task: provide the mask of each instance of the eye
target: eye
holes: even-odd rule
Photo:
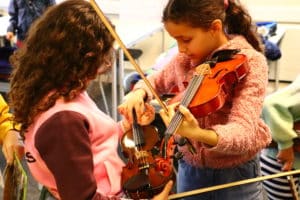
[[[184,43],[188,43],[192,40],[189,38],[182,38],[182,42]]]

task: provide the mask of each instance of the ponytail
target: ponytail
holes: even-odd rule
[[[230,34],[239,34],[244,36],[247,40],[257,51],[261,52],[265,51],[263,49],[263,44],[262,46],[261,40],[257,32],[256,27],[252,22],[251,16],[246,12],[245,8],[242,7],[242,5],[236,3],[236,1],[229,0],[228,7],[227,5],[225,19],[224,23],[227,28],[227,33]]]

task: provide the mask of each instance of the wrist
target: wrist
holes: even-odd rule
[[[147,101],[148,97],[146,90],[142,88],[139,88],[135,90],[134,94],[141,96],[144,100],[145,101]]]
[[[196,131],[195,132],[199,134],[196,134],[194,139],[198,141],[202,141],[201,142],[212,147],[216,146],[218,142],[218,135],[214,130],[208,129],[203,129],[199,127],[198,127]]]
[[[128,122],[128,121],[123,119],[123,120],[120,121],[120,125],[121,129],[123,132],[124,133],[128,132],[131,128],[131,126]]]

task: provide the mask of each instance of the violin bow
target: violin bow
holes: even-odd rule
[[[237,186],[266,180],[280,177],[285,176],[289,176],[289,177],[296,174],[300,174],[300,168],[299,170],[295,170],[286,172],[282,172],[270,175],[262,176],[254,178],[237,181],[224,184],[217,185],[209,187],[198,189],[180,193],[169,195],[168,199],[170,200],[173,199],[177,199],[189,196],[191,196],[213,191],[227,188]]]
[[[102,21],[111,34],[117,42],[130,62],[134,67],[154,96],[160,105],[164,110],[167,114],[168,112],[168,110],[166,106],[160,98],[159,96],[154,89],[151,84],[145,76],[143,72],[132,56],[127,49],[127,48],[120,38],[119,36],[111,25],[107,18],[105,16],[103,12],[99,7],[95,1],[96,0],[90,0],[89,2],[99,16]]]
[[[294,200],[299,200],[299,197],[297,189],[295,183],[295,181],[292,175],[288,175],[290,176],[287,176],[287,179],[290,185],[292,195]]]

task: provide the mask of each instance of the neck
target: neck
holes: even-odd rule
[[[219,47],[227,43],[229,40],[226,34],[222,32],[221,34],[220,32],[219,41],[219,46],[218,44]]]

